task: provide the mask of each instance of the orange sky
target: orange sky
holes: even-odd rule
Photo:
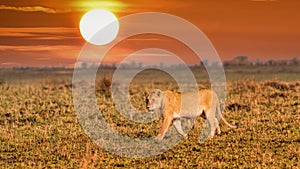
[[[97,8],[106,9],[115,13],[117,17],[121,17],[130,14],[149,11],[156,12],[163,12],[173,14],[183,18],[191,22],[200,28],[209,38],[215,46],[222,60],[230,59],[238,55],[246,55],[253,59],[282,59],[300,56],[300,1],[296,0],[188,0],[184,1],[180,0],[162,0],[158,1],[132,0],[54,0],[49,1],[35,0],[1,0],[0,5],[0,67],[7,66],[72,66],[76,59],[84,42],[79,33],[78,27],[81,16],[89,10]],[[152,41],[153,37],[149,36],[142,36],[137,38],[133,38],[119,45],[112,51],[113,55],[126,55],[126,52],[132,52],[138,49],[150,47],[162,47],[179,55],[189,55],[184,57],[190,57],[191,53],[185,51],[184,46],[173,40],[169,40],[156,38]],[[117,58],[107,58],[113,62],[118,62]],[[196,61],[193,58],[186,61]],[[146,43],[144,39],[148,39]]]

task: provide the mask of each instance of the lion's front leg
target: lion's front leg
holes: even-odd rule
[[[172,117],[164,117],[162,126],[157,137],[156,136],[156,140],[161,141],[164,137],[164,136],[170,125],[173,119]]]

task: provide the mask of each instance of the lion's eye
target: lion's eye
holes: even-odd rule
[[[154,101],[155,103],[155,99],[151,99],[152,104]]]

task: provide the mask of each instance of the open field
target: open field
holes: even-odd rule
[[[21,69],[17,68],[9,69],[2,68],[0,71],[0,83],[17,84],[29,84],[52,83],[71,83],[72,79],[73,69],[55,68],[25,68]],[[232,81],[251,80],[255,81],[270,80],[295,81],[300,80],[300,66],[234,66],[230,67],[224,67],[227,81]],[[200,82],[203,76],[204,77],[204,81],[207,80],[207,75],[204,68],[192,68],[192,70]],[[98,74],[107,75],[109,76],[113,74],[113,69],[102,69],[98,71]],[[156,77],[155,74],[147,74],[153,77]]]
[[[222,134],[209,141],[199,144],[198,140],[204,120],[200,118],[196,120],[194,127],[188,134],[188,139],[184,139],[172,149],[163,154],[147,158],[125,158],[109,153],[91,141],[83,130],[78,121],[72,100],[72,69],[58,69],[54,70],[32,69],[21,70],[5,69],[0,69],[0,168],[87,168],[115,168],[119,167],[134,168],[217,168],[300,168],[300,68],[294,67],[251,67],[241,68],[226,68],[227,88],[227,99],[224,115],[229,122],[238,124],[239,128],[234,130],[228,128],[221,122]],[[156,135],[160,127],[161,119],[156,120],[148,124],[135,123],[121,116],[114,108],[111,96],[106,85],[100,76],[96,82],[96,92],[98,106],[102,109],[106,120],[119,132],[132,137],[147,137]],[[158,88],[172,90],[177,90],[177,85],[170,77],[163,73],[153,71],[138,75],[132,82],[130,88],[131,103],[139,110],[144,110],[145,106],[143,93],[146,88]],[[197,77],[199,85],[208,86],[207,77],[203,70],[193,70]],[[112,75],[112,70],[105,70],[99,75],[108,77]]]

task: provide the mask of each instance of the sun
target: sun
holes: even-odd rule
[[[117,18],[112,12],[105,10],[95,9],[97,10],[92,10],[83,15],[80,21],[80,25],[79,26],[82,37],[88,42],[95,45],[103,45],[107,44],[111,42],[115,39],[118,34],[119,28],[119,23]]]

